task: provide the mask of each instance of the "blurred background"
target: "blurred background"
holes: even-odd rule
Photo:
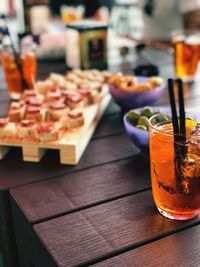
[[[17,19],[17,23],[14,23],[15,30],[19,31],[30,30],[35,33],[48,31],[50,25],[48,25],[47,21],[51,24],[60,19],[61,21],[66,23],[73,20],[83,19],[86,15],[88,18],[87,5],[85,8],[85,4],[87,1],[90,5],[95,6],[95,1],[90,1],[46,0],[1,0],[0,12],[5,14],[14,19]],[[142,19],[141,21],[141,12],[139,8],[136,0],[101,0],[97,2],[100,7],[105,7],[105,13],[107,8],[108,16],[107,21],[118,34],[124,34],[128,33],[132,35],[140,35]],[[39,18],[43,18],[43,25],[39,25],[35,20]]]
[[[103,22],[108,23],[109,27],[108,40],[109,40],[108,59],[116,63],[119,59],[115,54],[127,54],[127,46],[129,50],[133,46],[132,41],[122,37],[128,34],[128,35],[138,39],[141,35],[142,24],[141,11],[136,0],[110,0],[90,1],[48,0],[1,0],[0,13],[6,15],[9,28],[14,40],[17,35],[18,34],[31,33],[37,43],[37,56],[39,60],[46,59],[65,59],[66,42],[67,42],[65,33],[67,25],[72,22],[87,19],[97,20]],[[0,21],[0,28],[4,22]],[[122,49],[125,45],[126,49]]]

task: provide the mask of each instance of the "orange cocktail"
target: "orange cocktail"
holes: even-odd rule
[[[152,190],[155,203],[160,213],[169,218],[174,219],[183,220],[193,218],[199,213],[200,207],[200,133],[200,129],[195,132],[196,122],[186,119],[187,139],[186,144],[174,142],[172,123],[158,123],[156,116],[163,116],[161,115],[157,115],[150,119],[149,129],[150,137],[150,154],[151,168]]]
[[[18,64],[16,62],[16,58],[12,51],[10,47],[4,47],[2,50],[1,58],[7,84],[8,91],[12,99],[13,98],[18,98],[22,93],[24,88],[25,89],[29,89],[33,88],[33,84],[36,77],[36,59],[35,55],[33,51],[25,51],[17,58]],[[24,78],[25,82],[23,82],[22,77],[23,74],[23,80]],[[20,72],[19,66],[20,64],[21,70]]]

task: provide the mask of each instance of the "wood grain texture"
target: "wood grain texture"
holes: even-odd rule
[[[200,226],[198,225],[186,230],[182,232],[177,233],[141,247],[115,257],[100,263],[92,265],[98,267],[112,267],[116,266],[129,267],[135,266],[139,267],[148,266],[155,266],[159,267],[168,266],[178,266],[182,267],[195,266],[200,266]]]
[[[92,138],[92,140],[109,136],[114,135],[125,133],[125,131],[123,121],[123,113],[117,113],[113,114],[110,114],[110,116],[104,116],[99,123],[95,132]]]
[[[127,194],[132,193],[149,188],[150,186],[149,162],[138,155],[133,158],[103,165],[98,167],[52,179],[46,181],[23,186],[10,190],[12,196],[17,203],[21,210],[25,215],[28,221],[32,223],[39,220],[43,220],[47,217],[54,216],[64,212],[71,212],[74,210],[82,208],[88,205],[91,205]]]
[[[8,191],[6,192],[1,192],[0,195],[0,244],[1,252],[3,256],[5,267],[14,267],[12,266],[18,267],[18,259],[16,251],[16,242],[14,234],[13,224],[11,210]]]
[[[79,212],[61,217],[38,224],[33,227],[42,242],[56,262],[58,267],[71,266],[83,263],[87,265],[97,259],[101,258],[107,254],[111,254],[132,246],[138,246],[147,240],[151,240],[158,237],[182,228],[191,224],[191,221],[181,222],[168,220],[158,214],[152,199],[151,191],[146,191],[135,195],[123,198]],[[197,217],[196,221],[200,220]]]
[[[17,206],[15,202],[11,200],[11,205],[15,235],[17,243],[18,256],[19,260],[19,266],[22,267],[30,267],[37,266],[37,261],[39,261],[42,266],[46,266],[50,267],[52,266],[51,262],[53,261],[54,262],[48,255],[46,248],[42,246],[37,250],[37,254],[35,254],[35,239],[38,243],[38,237],[34,234],[33,236],[33,233],[31,225],[27,223],[24,216],[20,210]],[[43,264],[43,260],[45,254],[48,259],[46,260],[45,264]]]
[[[104,116],[105,117],[118,113],[119,113],[121,112],[121,108],[112,100],[107,110],[105,111]]]
[[[90,142],[82,158],[77,166],[73,166],[61,165],[58,158],[57,151],[49,150],[43,158],[39,163],[33,163],[23,162],[21,158],[21,151],[18,149],[12,149],[8,154],[0,163],[0,171],[1,175],[0,180],[0,190],[5,190],[9,188],[28,183],[35,181],[43,180],[48,178],[66,174],[72,172],[96,166],[128,157],[134,156],[136,154],[140,151],[131,143],[126,135],[121,135],[119,136],[114,136],[107,138],[100,139]]]

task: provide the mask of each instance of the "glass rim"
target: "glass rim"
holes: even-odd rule
[[[154,115],[149,119],[148,124],[148,126],[155,131],[156,131],[166,136],[174,137],[174,136],[178,136],[182,137],[182,135],[181,134],[177,134],[175,135],[174,132],[170,133],[166,133],[164,130],[160,129],[159,130],[157,126],[152,124],[152,120],[156,117],[168,115],[169,114],[158,113]],[[194,120],[193,119],[195,116],[195,114],[193,114],[193,117],[191,113],[188,113],[186,111],[186,119],[190,119]],[[187,117],[187,113],[188,115],[190,114],[190,117]],[[172,121],[170,118],[169,121],[170,122],[172,123]],[[180,142],[175,142],[178,143]],[[191,118],[192,116],[193,118]],[[197,123],[198,125],[198,122]]]
[[[164,132],[164,130],[157,129],[159,128],[155,126],[157,125],[153,125],[152,122],[152,121],[155,117],[162,116],[162,115],[165,116],[165,115],[161,113],[158,113],[154,115],[149,119],[149,123],[148,123],[150,127],[158,132],[159,132],[166,135],[170,136],[174,136],[174,134],[172,133],[168,133]]]
[[[171,32],[171,37],[173,37],[177,35],[181,35],[194,34],[199,34],[200,36],[200,30],[194,29],[195,30],[189,29],[178,29]]]
[[[175,44],[180,42],[187,43],[190,45],[199,45],[200,43],[200,30],[184,30],[180,31],[176,31],[171,34],[171,38],[172,44]]]

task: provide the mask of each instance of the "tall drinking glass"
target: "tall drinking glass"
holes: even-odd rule
[[[194,79],[197,72],[200,55],[200,32],[196,31],[179,31],[181,32],[176,32],[172,34],[172,41],[174,48],[174,61],[175,71],[176,77],[181,78],[187,80],[192,80]]]
[[[33,88],[33,86],[36,76],[36,70],[37,66],[35,53],[31,46],[24,46],[21,51],[22,52],[15,55],[11,46],[7,45],[5,45],[2,49],[1,58],[7,84],[7,86],[8,92],[12,100],[13,99],[18,99],[22,93],[24,88],[25,89],[29,89]]]
[[[171,122],[161,123],[163,115],[161,114],[157,114],[151,118],[149,123],[150,145],[150,154],[151,174],[152,188],[154,200],[159,212],[167,218],[179,220],[185,220],[193,218],[199,214],[200,206],[200,126],[196,124],[196,122],[190,119],[186,119],[186,125],[187,139],[186,144],[179,142],[174,142],[173,130]]]

